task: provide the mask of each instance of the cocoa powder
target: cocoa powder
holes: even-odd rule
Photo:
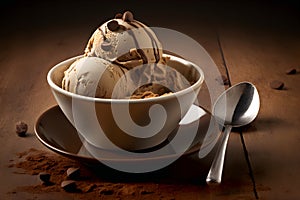
[[[18,187],[15,191],[23,191],[36,194],[54,192],[64,192],[73,195],[74,199],[94,199],[97,197],[105,197],[105,199],[174,199],[174,194],[182,189],[182,185],[172,185],[165,183],[161,184],[153,182],[151,180],[144,182],[130,182],[130,178],[123,182],[118,182],[113,179],[109,181],[96,174],[98,173],[87,166],[75,160],[70,159],[48,151],[32,149],[19,153],[15,162],[8,167],[23,169],[25,174],[30,174],[38,177],[42,173],[47,173],[51,174],[50,180],[51,184],[44,184],[42,181],[41,184]],[[61,186],[62,182],[68,180],[67,170],[71,168],[80,168],[80,177],[76,177],[76,190],[66,191]],[[193,190],[193,187],[189,187],[189,190]]]

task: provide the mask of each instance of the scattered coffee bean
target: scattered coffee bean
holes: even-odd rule
[[[19,135],[17,136],[24,137],[25,137],[28,129],[28,125],[25,123],[21,121],[19,122],[17,122],[16,125],[16,133]]]
[[[50,183],[50,180],[51,174],[50,174],[46,172],[43,172],[39,173],[39,178],[42,182],[46,183]]]
[[[114,31],[118,30],[119,26],[118,22],[115,20],[111,20],[111,21],[107,23],[107,26],[110,31]]]
[[[123,15],[123,18],[122,18],[124,21],[131,22],[134,20],[133,15],[130,11],[126,11]]]
[[[270,86],[272,89],[276,89],[279,90],[283,89],[284,85],[285,84],[281,81],[277,80],[272,80],[274,81],[270,82]]]
[[[218,77],[215,79],[215,80],[221,84],[224,85],[229,85],[229,80],[226,76],[222,75]]]
[[[70,179],[75,179],[79,178],[80,174],[80,168],[68,168],[67,171],[67,177]]]
[[[295,74],[297,73],[297,70],[295,68],[291,68],[287,70],[286,71],[287,76],[288,75]]]
[[[63,181],[61,184],[61,186],[65,191],[70,192],[75,192],[77,189],[76,182],[72,180],[65,180],[67,181]]]
[[[115,16],[115,19],[122,19],[122,15],[123,16],[121,13],[117,13]]]

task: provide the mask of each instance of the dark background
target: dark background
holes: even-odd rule
[[[0,45],[0,69],[7,69],[6,61],[15,60],[12,64],[25,71],[31,67],[23,61],[35,59],[35,65],[40,66],[42,75],[46,77],[47,70],[57,63],[67,58],[82,54],[91,35],[102,23],[114,17],[116,13],[122,13],[128,10],[132,11],[136,19],[150,26],[169,28],[187,35],[201,44],[210,54],[210,44],[203,39],[212,36],[216,39],[216,34],[232,30],[234,37],[240,37],[233,33],[241,31],[250,34],[263,35],[276,38],[298,38],[300,34],[300,3],[296,0],[278,0],[274,1],[260,0],[253,0],[245,1],[237,0],[223,1],[219,0],[179,1],[144,1],[122,0],[98,1],[48,0],[44,1],[34,0],[23,1],[19,0],[0,1]],[[32,76],[26,72],[28,79]],[[0,73],[0,78],[5,75]],[[221,62],[216,64],[220,66]]]
[[[49,1],[28,0],[30,1],[7,0],[0,3],[1,7],[0,14],[1,35],[5,37],[13,35],[30,34],[34,34],[39,31],[63,31],[68,29],[77,30],[85,29],[91,33],[95,28],[103,22],[113,17],[116,13],[128,10],[132,11],[137,19],[151,26],[157,26],[175,29],[190,34],[187,32],[193,33],[193,27],[199,31],[199,25],[206,25],[202,28],[215,28],[221,25],[223,29],[227,26],[235,26],[254,25],[263,29],[269,30],[276,26],[276,31],[280,30],[285,31],[288,29],[291,31],[298,30],[300,25],[300,3],[296,0],[290,0],[262,1],[256,0],[250,1],[223,1],[219,0],[181,1],[159,1],[155,0],[149,1],[89,1],[73,1],[69,0],[59,1],[57,0]]]

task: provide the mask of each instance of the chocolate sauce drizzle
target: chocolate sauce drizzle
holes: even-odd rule
[[[144,25],[137,21],[133,21],[136,23],[139,25],[140,25],[140,27],[144,28],[144,29],[150,38],[153,46],[154,55],[156,60],[156,63],[159,62],[160,58],[158,47],[158,45],[151,32],[149,30],[148,31],[146,27],[144,27]],[[135,25],[132,23],[128,23],[131,25],[137,28],[139,27]]]

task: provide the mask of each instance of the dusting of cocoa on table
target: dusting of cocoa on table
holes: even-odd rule
[[[74,199],[94,199],[97,197],[105,197],[105,199],[175,199],[174,195],[179,193],[182,189],[182,185],[170,184],[155,182],[150,180],[146,182],[131,182],[130,179],[126,182],[117,182],[106,180],[97,175],[97,173],[88,167],[74,160],[64,157],[52,152],[34,149],[29,149],[28,151],[22,152],[17,155],[19,157],[9,167],[19,168],[23,170],[25,174],[29,174],[39,176],[40,172],[52,174],[50,180],[52,184],[47,185],[42,183],[35,185],[22,186],[17,188],[16,191],[20,191],[37,194],[41,193],[60,192],[64,192],[73,195]],[[62,181],[69,180],[67,173],[68,168],[77,168],[80,167],[80,176],[76,180],[76,192],[71,192],[65,191],[61,186]],[[196,189],[192,187],[187,187],[191,190]]]

